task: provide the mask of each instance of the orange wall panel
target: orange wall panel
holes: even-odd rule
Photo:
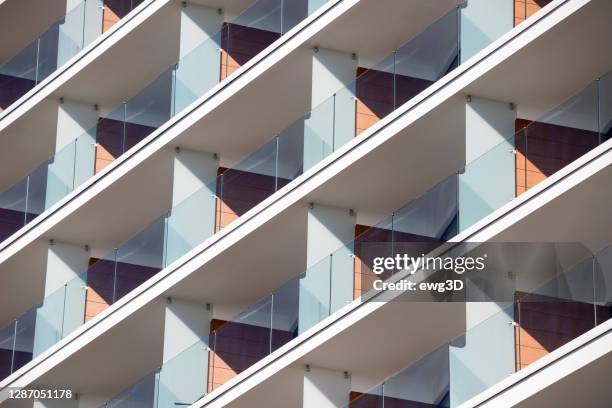
[[[515,319],[518,323],[515,329],[515,335],[516,371],[524,368],[551,352],[589,330],[595,326],[595,312],[598,315],[598,324],[605,320],[599,316],[605,316],[606,320],[609,315],[608,309],[600,306],[594,307],[593,303],[572,301],[539,295],[529,295],[518,292],[515,295],[514,313]]]

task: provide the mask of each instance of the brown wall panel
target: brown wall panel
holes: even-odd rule
[[[110,306],[115,301],[121,298],[148,279],[157,273],[160,269],[151,267],[107,260],[103,260],[91,258],[89,262],[90,267],[87,272],[87,290],[85,308],[85,321],[89,321]]]
[[[394,110],[394,108],[400,106],[412,98],[430,85],[431,81],[399,75],[395,75],[392,73],[358,67],[357,71],[356,90],[357,101],[356,104],[356,135],[358,135],[367,129]]]
[[[271,331],[269,327],[265,327],[242,323],[230,322],[213,319],[211,325],[210,348],[214,351],[209,354],[209,368],[207,389],[209,393],[231,379],[270,353],[270,334],[275,340],[273,345],[274,349],[287,342],[292,338],[292,333],[280,330]]]
[[[229,23],[224,23],[222,30],[221,43],[221,56],[220,79],[221,81],[230,75],[272,43],[281,36],[278,33]]]
[[[35,86],[35,81],[30,79],[19,78],[9,75],[0,74],[0,113],[4,110]]]
[[[277,187],[277,181],[279,187],[285,185],[290,180],[280,179],[276,180],[274,176],[270,176],[246,171],[231,169],[219,168],[216,187],[217,195],[215,221],[215,232],[224,228],[236,219],[261,202],[275,192]]]
[[[514,0],[514,25],[516,26],[530,17],[553,0]]]
[[[598,324],[608,319],[609,313],[608,308],[599,306],[594,307],[593,303],[572,301],[545,296],[516,292],[515,297],[514,312],[517,323],[515,330],[515,352],[516,370],[520,370],[589,330],[595,327],[595,314],[599,315]]]
[[[597,132],[538,122],[531,122],[521,119],[517,119],[515,124],[516,132],[515,138],[516,154],[515,158],[516,176],[516,192],[517,196],[536,185],[548,177],[594,148],[599,144],[599,136]]]
[[[105,32],[109,29],[122,18],[126,15],[145,0],[104,0],[103,21],[103,32]]]
[[[156,128],[148,126],[106,118],[100,118],[97,124],[96,132],[95,167],[96,174],[107,166],[118,157],[154,131]]]
[[[419,256],[427,253],[440,245],[443,241],[433,238],[414,234],[374,227],[356,224],[355,229],[354,252],[354,289],[353,293],[354,299],[356,299],[372,288],[373,281],[377,279],[385,279],[386,275],[378,275],[373,272],[373,259],[376,257],[382,257],[391,256],[392,251],[396,254],[407,254],[413,256]]]

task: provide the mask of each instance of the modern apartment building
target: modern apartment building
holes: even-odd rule
[[[0,279],[0,407],[313,407],[320,408],[537,407],[609,407],[612,393],[606,383],[612,364],[612,181],[612,1],[601,0],[0,0]],[[377,276],[377,259],[404,255],[456,258],[486,252],[486,271],[462,277],[465,287],[455,292],[378,289],[373,283],[436,282],[445,271],[399,267]]]

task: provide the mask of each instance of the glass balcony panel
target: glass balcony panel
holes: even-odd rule
[[[223,80],[241,67],[280,37],[282,24],[281,17],[281,0],[259,0],[230,23],[225,23],[221,33],[221,49],[223,49],[221,67],[221,79]]]
[[[27,212],[28,217],[26,223],[28,223],[42,213],[46,209],[47,203],[47,186],[49,182],[55,188],[61,189],[62,181],[58,179],[56,179],[54,174],[48,172],[53,163],[53,157],[51,160],[46,162],[41,165],[33,172],[29,176],[29,186],[27,198]],[[58,161],[58,165],[61,163],[65,161]],[[51,193],[51,189],[48,191]]]
[[[54,204],[59,201],[74,189],[75,183],[75,168],[77,149],[77,141],[74,140],[56,152],[51,161],[48,165],[46,171],[47,180],[46,183],[46,191],[44,203],[36,204],[31,208],[38,208],[40,213]],[[33,198],[37,194],[32,190]],[[41,171],[41,177],[44,176]]]
[[[460,9],[461,54],[460,63],[463,63],[503,35],[509,31],[514,27],[514,0],[472,0],[468,2],[466,7]]]
[[[13,361],[13,373],[33,359],[35,343],[35,329],[37,326],[38,315],[37,314],[37,309],[31,309],[16,320],[15,343]]]
[[[363,302],[370,298],[375,292],[370,289],[373,287],[373,281],[377,279],[386,279],[392,274],[388,273],[375,274],[374,258],[392,257],[394,252],[393,233],[393,216],[391,216],[372,227],[368,227],[355,238],[354,243],[354,267],[355,271],[354,284],[354,299],[361,297]]]
[[[103,31],[104,9],[104,0],[87,0],[85,3],[83,37],[83,47],[87,46],[97,38]]]
[[[203,43],[198,46],[188,54],[181,58],[176,67],[175,74],[173,115],[179,112],[202,96],[219,82],[219,67],[221,63],[221,32],[216,33]]]
[[[88,132],[81,135],[75,141],[75,149],[74,168],[73,172],[74,178],[73,185],[73,189],[80,186],[95,174],[96,148],[95,133],[95,129],[93,129]]]
[[[125,108],[125,142],[123,152],[128,150],[154,131],[171,118],[172,112],[173,96],[174,66],[164,72],[154,81],[127,102]]]
[[[209,391],[218,387],[266,356],[271,352],[272,340],[271,336],[272,328],[271,324],[272,320],[272,296],[268,296],[253,306],[241,313],[230,321],[225,322],[211,334],[211,347],[213,354],[211,361],[211,370]]]
[[[0,329],[0,378],[5,378],[11,374],[12,370],[14,355],[15,330],[17,322],[13,321]]]
[[[355,119],[356,111],[356,83],[352,82],[336,92],[334,96],[334,112],[333,135],[332,142],[326,141],[331,147],[332,151],[335,151],[349,142],[356,136],[356,123]]]
[[[216,201],[215,195],[216,181],[215,181],[203,187],[181,202],[173,208],[167,218],[167,224],[165,254],[164,266],[167,266],[207,239],[212,236],[214,232]]]
[[[159,385],[157,395],[157,406],[162,407],[187,406],[194,402],[206,394],[207,389],[208,377],[209,347],[207,338],[206,340],[197,342],[164,363],[159,373]]]
[[[461,232],[468,228],[481,219],[514,199],[516,192],[515,154],[514,156],[515,137],[513,136],[498,144],[488,151],[466,165],[463,173],[459,175],[459,218],[458,231]]]
[[[85,274],[80,275],[84,282],[85,281],[87,286],[85,304],[84,322],[89,321],[114,303],[116,296],[117,285],[116,284],[116,257],[117,255],[116,250],[111,252],[101,259],[90,259],[90,266]]]
[[[303,171],[306,171],[312,167],[333,152],[334,141],[335,136],[334,129],[335,107],[335,97],[332,96],[316,107],[304,117],[304,148]]]
[[[596,254],[594,262],[595,301],[596,303],[596,324],[601,324],[612,318],[612,246],[603,249]]]
[[[221,214],[221,227],[224,227],[264,200],[278,189],[277,167],[278,145],[276,137],[255,152],[231,168],[224,171],[222,175],[222,185],[216,189],[222,203]]]
[[[345,244],[334,252],[331,258],[331,269],[330,284],[329,315],[330,315],[341,309],[353,301],[354,289],[354,277],[355,273],[354,264],[354,242],[352,241]]]
[[[332,281],[332,256],[324,258],[308,268],[306,272],[299,277],[299,303],[298,326],[298,335],[303,333],[330,315],[332,300],[331,301],[332,293],[331,289]]]
[[[416,256],[427,253],[437,247],[448,238],[454,236],[456,232],[456,221],[458,210],[458,181],[456,175],[452,175],[425,193],[394,213],[393,224],[393,232],[394,254],[405,254]]]
[[[87,3],[88,0],[82,2],[68,12],[63,20],[58,23],[57,42],[53,48],[57,56],[56,69],[64,64],[81,50],[84,46],[86,29]],[[54,71],[50,70],[44,78]],[[99,30],[98,35],[102,32]]]
[[[56,70],[58,66],[58,50],[60,31],[60,25],[57,23],[46,31],[39,39],[39,46],[36,79],[37,77],[37,83],[39,83]]]
[[[164,254],[166,230],[166,221],[164,217],[161,217],[148,226],[148,227],[121,245],[117,250],[116,265],[116,278],[115,301],[121,298],[154,275],[164,267]]]
[[[281,32],[281,18],[282,14],[281,10],[283,1],[279,0],[259,0],[254,3],[246,10],[233,20],[232,25],[247,27],[276,34],[276,38]]]
[[[311,13],[309,10],[309,4],[314,2],[311,0],[295,0],[291,1],[284,1],[281,3],[282,7],[281,26],[281,35],[287,32],[307,17]],[[324,4],[328,0],[323,0],[317,8]]]
[[[282,131],[278,136],[278,167],[277,190],[283,187],[303,173],[304,157],[304,146],[310,144],[304,140],[304,120],[300,119]]]
[[[599,80],[599,127],[601,135],[600,142],[602,143],[612,138],[612,73],[608,73]]]
[[[159,377],[158,379],[159,372],[156,371],[149,374],[136,384],[131,387],[103,405],[104,408],[153,408],[162,406],[156,404],[156,399]]]
[[[65,300],[63,321],[62,328],[62,337],[64,337],[80,327],[84,322],[87,300],[88,291],[87,284],[87,272],[85,271],[68,282],[65,287]]]
[[[95,174],[103,169],[122,154],[126,149],[126,105],[122,104],[104,117],[99,119],[95,131],[96,138],[95,153]]]
[[[384,383],[366,392],[351,391],[349,398],[350,402],[349,403],[348,408],[385,408],[384,395]]]
[[[300,282],[299,277],[288,282],[278,289],[274,291],[273,295],[272,314],[272,352],[283,346],[297,336],[298,328]]]
[[[594,82],[574,96],[537,120],[531,123],[525,128],[526,134],[526,152],[523,152],[526,158],[526,178],[527,188],[531,188],[570,163],[587,153],[599,144],[598,101],[598,89],[597,82]]]
[[[515,369],[514,318],[514,307],[510,306],[503,309],[470,328],[464,335],[450,343],[449,351],[450,407],[456,407],[513,373]]]
[[[596,326],[595,320],[596,314],[594,278],[594,258],[590,256],[571,267],[568,271],[562,271],[545,284],[527,294],[518,293],[516,305],[518,326],[516,334],[517,350],[517,370],[524,368]]]
[[[61,286],[45,297],[41,305],[32,313],[34,317],[32,320],[33,326],[31,330],[33,345],[33,357],[37,356],[59,341],[63,336],[63,328],[66,299],[66,285]]]
[[[37,39],[0,67],[0,110],[5,109],[36,85],[38,49],[38,39]]]
[[[443,402],[448,396],[450,383],[449,374],[449,347],[445,345],[415,363],[405,370],[385,381],[384,386],[384,401],[385,407],[416,407],[421,408],[432,407],[445,407]]]
[[[393,111],[396,106],[395,70],[396,66],[395,53],[394,53],[371,68],[359,68],[355,89],[356,95],[356,135],[358,135],[373,125]]]
[[[397,108],[415,96],[457,66],[458,46],[458,25],[457,10],[455,9],[435,22],[424,31],[397,50],[394,63],[395,83],[395,107]]]
[[[27,220],[27,197],[29,185],[29,179],[27,177],[0,194],[0,241],[2,241],[24,226]]]

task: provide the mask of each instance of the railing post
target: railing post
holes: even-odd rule
[[[24,226],[26,225],[28,221],[27,220],[29,208],[28,209],[29,197],[30,179],[30,175],[28,175],[26,180],[26,194],[25,199],[24,218]]]
[[[66,307],[67,289],[68,283],[64,283],[64,296],[63,303],[62,316],[62,320],[59,339],[55,340],[57,341],[61,340],[64,336],[64,329],[65,321]]]
[[[597,88],[596,92],[597,106],[597,118],[598,140],[598,144],[599,146],[602,142],[602,133],[603,131],[601,121],[602,114],[601,111],[601,78],[596,79]]]
[[[274,303],[274,293],[273,293],[269,296],[271,296],[270,317],[270,327],[269,348],[269,354],[271,354],[273,350],[272,351],[273,345],[273,323]]]
[[[77,147],[78,139],[77,137],[74,141],[74,148],[73,167],[73,174],[72,185],[72,189],[71,191],[75,189],[76,180],[77,162]]]
[[[279,138],[278,134],[275,138],[275,187],[274,192],[278,191],[278,187],[279,169]]]
[[[396,87],[397,82],[396,80],[396,76],[397,72],[396,71],[397,55],[397,51],[396,49],[393,53],[393,104],[393,110],[397,109],[396,103],[397,105],[396,94],[397,96]]]
[[[114,249],[113,274],[113,293],[112,300],[113,304],[114,304],[116,300],[117,284],[117,261],[118,247]]]
[[[18,319],[14,319],[14,329],[13,342],[11,354],[11,362],[10,373],[14,373],[14,363],[15,353],[16,343],[17,333]]]
[[[335,140],[336,120],[336,101],[337,103],[336,97],[336,93],[334,93],[333,96],[333,100],[332,121],[332,143],[331,147],[333,153],[335,150]]]
[[[333,264],[333,252],[329,257],[329,289],[328,310],[328,316],[331,316],[332,312],[332,284]]]
[[[597,327],[598,323],[597,322],[597,298],[596,283],[595,285],[596,279],[596,256],[594,253],[592,256],[592,283],[593,303],[594,323],[594,327]]]
[[[40,36],[37,40],[37,46],[36,59],[35,78],[35,85],[38,84],[40,57]]]
[[[280,0],[280,34],[282,37],[284,30],[283,24],[284,22],[283,16],[284,10],[284,0]]]
[[[123,122],[123,133],[122,150],[122,154],[125,153],[126,147],[126,142],[127,122],[127,102],[123,102],[123,109],[124,113]]]

